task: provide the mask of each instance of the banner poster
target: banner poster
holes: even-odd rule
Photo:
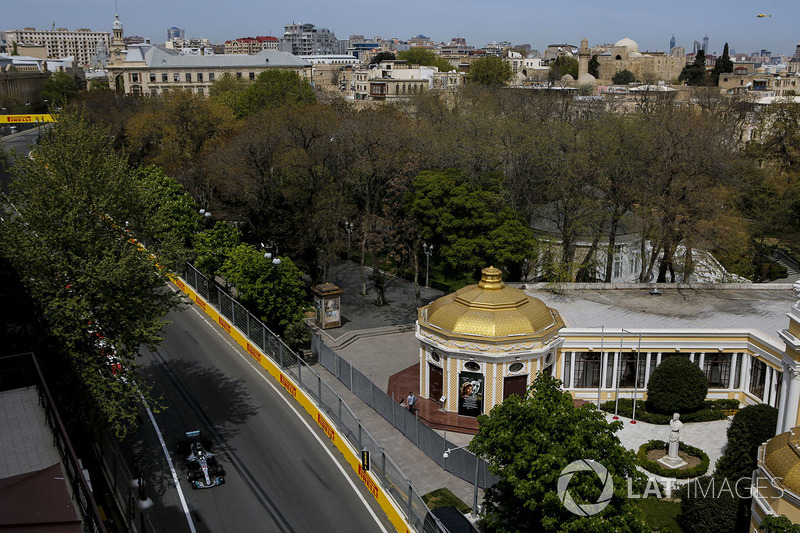
[[[459,389],[458,414],[465,416],[477,417],[478,415],[483,413],[483,393],[484,378],[483,374],[471,372],[461,372],[458,379]]]

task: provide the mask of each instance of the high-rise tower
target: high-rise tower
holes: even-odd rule
[[[673,48],[676,46],[676,40],[674,35],[673,35],[670,40],[669,47],[669,52],[671,53]]]
[[[703,44],[702,48],[708,55],[709,49],[709,39],[707,35],[703,38]]]

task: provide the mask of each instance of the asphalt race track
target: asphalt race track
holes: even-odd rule
[[[144,350],[140,360],[144,378],[153,383],[153,396],[160,397],[166,409],[155,416],[175,466],[196,532],[323,532],[327,531],[360,532],[394,531],[391,523],[355,474],[321,430],[275,381],[250,362],[250,357],[232,343],[218,326],[191,306],[184,311],[171,313],[167,318],[174,322],[166,328],[166,342],[154,353]],[[174,532],[191,531],[156,433],[144,413],[142,430],[123,447],[138,456],[148,488],[148,495],[156,503],[149,517],[154,530]],[[191,490],[184,459],[177,454],[175,447],[185,431],[196,429],[212,438],[212,448],[226,472],[226,484],[209,489]]]

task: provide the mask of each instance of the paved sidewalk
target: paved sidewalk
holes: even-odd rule
[[[681,441],[687,444],[701,449],[709,456],[710,464],[708,474],[712,473],[716,462],[724,452],[727,430],[730,424],[729,419],[715,421],[694,423],[684,423],[683,427],[680,432]],[[631,424],[631,419],[620,417],[625,427],[616,433],[624,447],[637,452],[641,445],[650,440],[661,440],[667,442],[671,431],[669,425],[659,425],[646,423],[639,421],[635,424]],[[613,414],[607,414],[607,420],[612,421]]]

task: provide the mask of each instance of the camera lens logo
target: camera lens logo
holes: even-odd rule
[[[613,492],[613,481],[612,477],[604,466],[598,462],[590,459],[575,460],[562,470],[561,475],[558,480],[557,489],[558,496],[565,508],[574,514],[581,516],[592,516],[601,512],[610,502]],[[586,503],[580,504],[575,501],[567,489],[570,482],[575,472],[580,471],[594,471],[604,484],[602,492],[597,502],[593,504]]]

